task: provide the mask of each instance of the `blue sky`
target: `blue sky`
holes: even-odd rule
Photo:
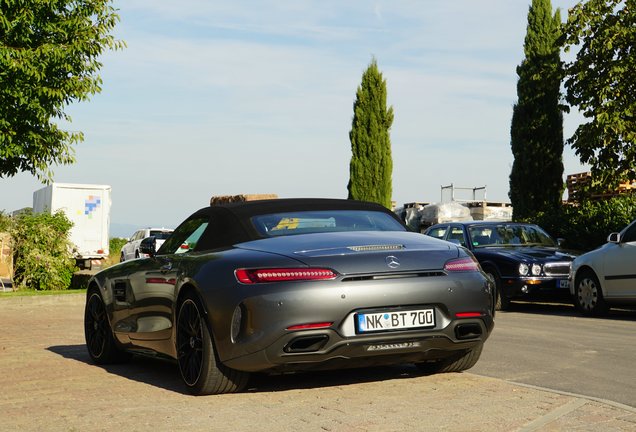
[[[224,2],[204,0],[115,0],[121,18],[114,35],[128,44],[127,49],[103,55],[103,91],[88,102],[72,105],[68,110],[74,120],[67,128],[84,132],[86,141],[76,147],[77,164],[53,168],[56,182],[106,184],[113,186],[112,235],[127,236],[126,230],[144,226],[175,226],[195,210],[208,204],[211,195],[250,193],[275,193],[282,197],[346,197],[351,151],[348,137],[356,89],[368,64],[374,56],[387,82],[388,102],[396,112],[391,134],[393,157],[393,199],[398,202],[438,202],[442,184],[468,188],[486,186],[489,201],[508,201],[508,176],[512,162],[509,131],[512,107],[516,100],[516,67],[522,59],[529,1],[514,0],[326,1],[269,0]],[[0,210],[11,211],[32,205],[32,193],[43,186],[29,174],[0,180]],[[570,148],[564,152],[565,175],[585,171]],[[565,134],[568,138],[582,119],[576,112],[565,117]],[[553,6],[561,8],[563,17],[576,0],[552,0]]]

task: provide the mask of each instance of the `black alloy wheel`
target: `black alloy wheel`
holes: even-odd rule
[[[177,360],[182,378],[188,389],[193,394],[198,395],[228,393],[240,391],[246,386],[249,374],[244,372],[231,369],[222,364],[218,359],[211,336],[208,328],[200,301],[192,294],[188,294],[181,304],[178,311],[176,340]]]
[[[178,317],[177,344],[178,361],[183,379],[187,386],[192,387],[198,382],[202,371],[203,363],[203,326],[197,306],[192,299],[186,299],[181,306]]]
[[[85,308],[84,321],[84,325],[85,339],[88,352],[94,363],[99,364],[105,364],[114,363],[127,360],[131,355],[119,349],[115,342],[103,301],[99,292],[96,288],[90,288],[87,294],[87,300]]]

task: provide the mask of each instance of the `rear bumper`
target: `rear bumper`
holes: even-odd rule
[[[251,371],[286,371],[313,370],[408,363],[440,359],[452,356],[472,348],[486,341],[494,326],[494,322],[491,316],[484,316],[480,318],[457,319],[441,330],[385,333],[344,337],[333,329],[312,330],[288,332],[266,349],[224,362],[227,366],[238,370]]]

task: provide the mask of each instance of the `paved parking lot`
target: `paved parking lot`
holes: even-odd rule
[[[614,404],[522,386],[469,373],[422,376],[411,366],[276,376],[255,376],[248,391],[240,394],[199,397],[184,394],[175,364],[158,360],[135,358],[131,363],[104,368],[92,365],[85,351],[82,326],[84,296],[75,294],[66,296],[0,299],[0,430],[16,431],[166,431],[170,430],[219,431],[422,431],[430,430],[469,431],[531,431],[535,430],[620,431],[636,431],[636,410]]]

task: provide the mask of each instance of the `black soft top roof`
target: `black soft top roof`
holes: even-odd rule
[[[251,201],[212,205],[206,209],[212,209],[216,207],[221,207],[225,208],[239,217],[251,217],[256,215],[292,211],[342,210],[371,210],[389,212],[386,208],[376,203],[366,202],[353,200],[341,199],[309,198],[289,198],[285,199],[276,199]]]
[[[255,229],[250,221],[251,217],[258,215],[296,211],[347,210],[356,210],[379,211],[390,215],[402,225],[404,224],[397,215],[380,204],[353,200],[339,199],[309,198],[290,198],[286,199],[274,199],[217,204],[202,208],[191,215],[188,219],[206,217],[211,218],[210,234],[215,232],[214,236],[206,235],[200,240],[201,244],[197,249],[209,249],[220,244],[227,245],[257,239],[262,237]]]

